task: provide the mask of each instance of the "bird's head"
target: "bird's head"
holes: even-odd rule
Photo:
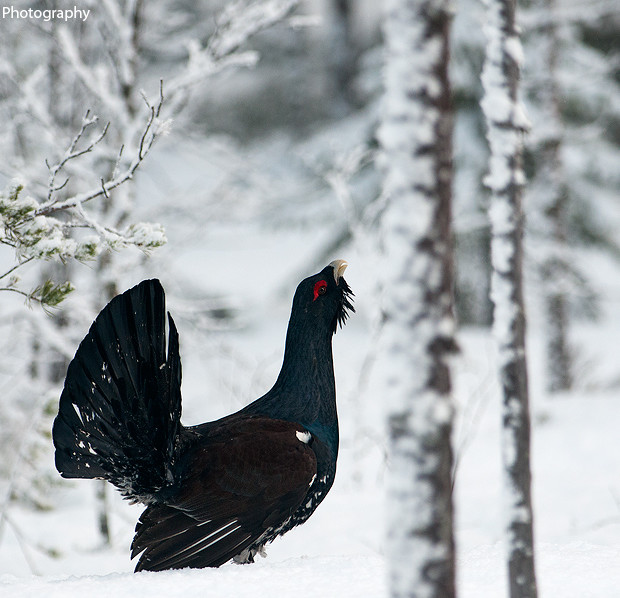
[[[355,312],[352,302],[353,293],[343,277],[343,273],[348,264],[343,260],[334,260],[320,272],[305,279],[298,285],[293,302],[293,312],[304,318],[309,316],[314,321],[322,322],[329,329],[332,334],[336,332],[338,325],[343,326],[350,312]]]

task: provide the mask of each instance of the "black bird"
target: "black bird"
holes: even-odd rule
[[[334,481],[339,440],[332,353],[332,336],[353,309],[352,293],[342,275],[348,263],[338,260],[300,283],[294,296],[281,371],[270,391],[241,410],[219,420],[189,427],[181,425],[181,369],[178,334],[172,317],[168,314],[169,335],[166,342],[165,294],[159,280],[147,280],[113,299],[98,315],[70,363],[53,428],[56,467],[64,478],[102,478],[114,484],[127,499],[147,505],[137,522],[131,557],[140,556],[135,571],[217,567],[230,560],[249,563],[273,539],[307,520],[327,494]]]

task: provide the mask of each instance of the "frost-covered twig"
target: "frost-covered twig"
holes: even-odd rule
[[[160,122],[159,117],[164,100],[163,91],[160,86],[160,96],[157,104],[152,105],[145,99],[149,114],[147,122],[144,128],[134,157],[130,164],[122,171],[112,178],[105,181],[99,186],[90,190],[75,195],[60,202],[54,197],[37,208],[35,216],[47,216],[56,212],[73,208],[102,196],[107,196],[110,192],[133,178],[136,172],[150,151],[157,138],[162,134],[166,132],[169,125],[168,121]]]
[[[47,281],[28,292],[18,287],[18,278],[14,276],[15,271],[31,261],[39,259],[77,260],[82,261],[94,258],[105,248],[117,249],[131,245],[147,251],[160,246],[166,242],[164,230],[159,224],[141,223],[131,224],[121,231],[101,224],[85,210],[85,203],[102,196],[108,199],[111,191],[130,180],[148,155],[157,137],[165,131],[166,125],[159,120],[164,97],[161,85],[158,103],[152,106],[145,98],[149,115],[137,146],[133,160],[123,169],[118,168],[123,154],[122,146],[110,178],[101,180],[101,184],[97,187],[62,200],[57,195],[66,186],[66,182],[60,185],[55,183],[69,162],[80,159],[102,141],[108,129],[107,125],[98,136],[81,148],[79,146],[87,131],[97,122],[87,111],[79,131],[60,160],[51,167],[48,162],[49,178],[46,200],[42,203],[22,193],[23,187],[18,185],[0,194],[0,244],[8,245],[15,250],[17,263],[0,276],[0,280],[11,276],[9,284],[2,286],[0,291],[12,291],[47,306],[56,306],[74,288],[68,283],[57,284]],[[77,227],[88,228],[96,234],[74,238],[70,233]],[[53,216],[61,211],[70,216],[68,220],[59,220]]]
[[[34,258],[35,257],[30,257],[16,264],[8,270],[2,274],[0,274],[0,280],[1,280],[12,274],[12,273],[20,267],[33,260]]]
[[[128,127],[127,116],[120,98],[112,92],[107,70],[96,70],[85,64],[83,60],[76,40],[67,26],[59,26],[57,34],[58,40],[64,56],[73,69],[77,77],[90,93],[102,103],[120,128]]]
[[[92,126],[96,124],[98,120],[96,116],[90,116],[90,110],[87,110],[82,122],[80,130],[71,143],[61,160],[56,164],[50,166],[49,162],[45,160],[49,171],[49,178],[47,200],[48,203],[53,203],[53,196],[65,187],[69,181],[68,176],[63,183],[58,186],[56,184],[56,179],[58,175],[65,167],[69,161],[76,159],[83,155],[92,151],[94,147],[100,143],[104,138],[109,128],[109,123],[105,125],[98,137],[92,141],[85,147],[81,149],[77,149],[78,144],[88,129]]]
[[[253,51],[240,52],[240,48],[258,33],[285,19],[301,1],[299,0],[260,0],[250,3],[242,1],[231,2],[216,20],[216,29],[205,46],[195,40],[187,42],[188,60],[186,67],[182,73],[168,81],[167,88],[171,90],[171,103],[173,107],[181,104],[188,88],[205,79],[231,67],[252,67],[258,62],[258,54]]]
[[[159,225],[140,223],[131,225],[123,231],[117,231],[112,228],[103,226],[86,213],[81,202],[73,203],[62,208],[74,217],[66,223],[41,212],[37,201],[28,196],[22,197],[22,187],[16,187],[5,194],[0,194],[0,215],[4,229],[0,238],[0,243],[8,245],[15,249],[19,263],[0,277],[3,278],[18,267],[33,259],[48,259],[55,258],[65,261],[70,259],[85,260],[95,257],[105,247],[116,249],[129,245],[134,245],[144,250],[150,250],[165,243],[164,231]],[[96,232],[98,236],[86,236],[78,240],[69,236],[68,232],[78,226],[86,227]]]
[[[218,60],[235,52],[253,36],[281,21],[299,4],[299,0],[263,0],[249,3],[242,1],[237,1],[230,4],[217,18],[217,27],[215,32],[210,38],[205,50],[214,60]]]

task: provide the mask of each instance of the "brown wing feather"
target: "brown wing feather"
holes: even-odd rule
[[[300,425],[289,422],[259,417],[246,416],[226,419],[213,427],[197,449],[189,452],[183,464],[183,471],[189,472],[169,502],[148,507],[140,517],[132,547],[132,557],[143,553],[135,570],[158,570],[170,568],[219,566],[258,541],[270,530],[276,529],[287,520],[302,502],[317,471],[316,457]]]

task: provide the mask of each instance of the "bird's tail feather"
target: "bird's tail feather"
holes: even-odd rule
[[[173,319],[168,314],[169,334],[166,356],[165,315],[165,295],[158,280],[147,280],[112,300],[97,317],[69,366],[57,416],[53,428],[56,467],[64,478],[104,478],[118,487],[126,497],[145,502],[158,490],[172,482],[171,468],[174,457],[175,441],[180,431],[181,399],[180,391],[181,375],[178,336]]]

